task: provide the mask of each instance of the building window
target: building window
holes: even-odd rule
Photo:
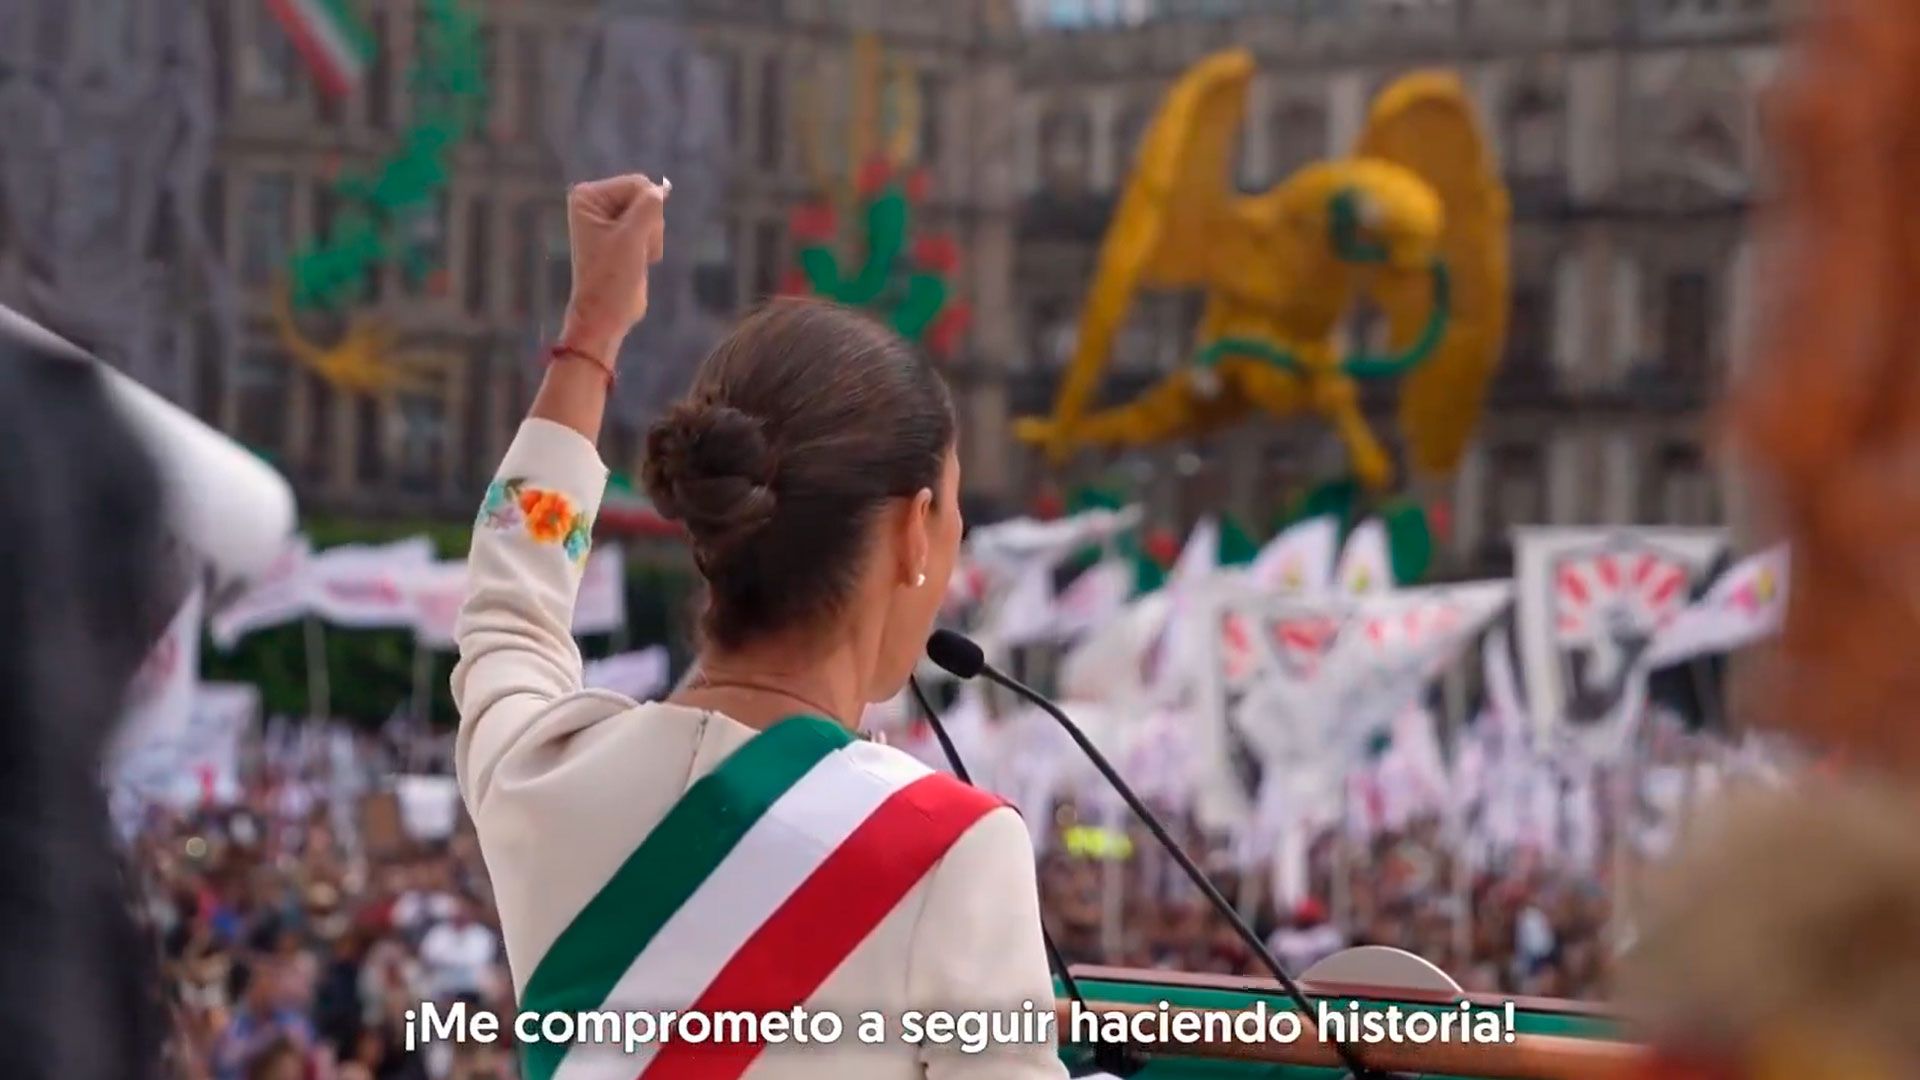
[[[942,155],[943,113],[945,98],[945,82],[937,76],[921,75],[919,88],[920,106],[918,141],[920,162],[929,165],[937,165]]]
[[[404,272],[403,279],[409,296],[447,296],[447,267],[449,206],[447,196],[442,193],[428,211],[415,213],[405,227]]]
[[[758,162],[762,168],[777,169],[782,165],[782,135],[784,130],[783,107],[785,91],[781,56],[774,54],[763,58],[761,69],[760,104],[758,130]]]
[[[233,59],[235,54],[233,43],[232,12],[222,5],[211,5],[206,14],[209,42],[207,61],[211,74],[216,114],[225,115],[230,109],[233,91],[234,69]]]
[[[267,285],[282,272],[290,255],[292,224],[293,178],[286,173],[254,176],[248,189],[242,227],[242,276],[249,283]]]
[[[708,222],[701,236],[694,267],[694,287],[696,299],[703,311],[718,315],[731,314],[737,307],[737,276],[732,223],[716,216]]]
[[[542,318],[564,311],[571,292],[571,269],[570,250],[564,218],[558,215],[542,215],[542,230],[541,268],[544,291]]]
[[[1674,442],[1661,448],[1656,465],[1656,484],[1652,486],[1658,504],[1647,508],[1650,520],[1662,524],[1692,526],[1712,524],[1718,516],[1717,495],[1703,454],[1696,445]]]
[[[485,25],[480,29],[478,45],[483,73],[483,85],[490,88],[503,85],[498,28],[492,25]],[[504,94],[488,93],[486,97],[486,115],[483,123],[478,124],[474,132],[475,140],[484,143],[493,142],[501,133],[510,130],[505,118]]]
[[[210,316],[204,314],[194,319],[193,354],[196,370],[194,407],[198,416],[211,422],[219,422],[228,387],[228,373],[220,335]]]
[[[1564,136],[1561,110],[1557,102],[1538,87],[1528,85],[1516,95],[1508,111],[1506,132],[1510,173],[1515,180],[1534,186],[1556,183],[1561,171],[1564,154]]]
[[[397,467],[398,479],[403,489],[411,493],[430,494],[439,491],[449,432],[446,402],[438,392],[403,394],[397,401],[398,442]]]
[[[1306,165],[1327,156],[1329,139],[1327,115],[1323,106],[1306,102],[1295,102],[1284,107],[1275,113],[1269,125],[1268,154],[1268,180],[1270,184],[1278,184]]]
[[[519,56],[515,94],[517,98],[517,134],[524,137],[530,136],[539,130],[545,89],[543,84],[545,64],[544,43],[538,29],[527,28],[522,31],[518,44]]]
[[[723,98],[723,114],[726,127],[725,137],[727,146],[738,149],[743,143],[743,90],[742,86],[743,68],[739,54],[724,50],[713,57],[719,74]]]
[[[98,245],[118,246],[125,230],[128,204],[132,201],[131,183],[137,170],[129,148],[105,132],[82,137],[78,146],[69,149],[77,174],[67,177],[74,183],[60,195],[66,202],[68,232],[62,238],[83,251]]]
[[[787,267],[783,250],[783,230],[778,222],[766,221],[755,225],[754,278],[754,300],[758,300],[776,294]]]
[[[1516,382],[1538,382],[1547,379],[1552,367],[1553,325],[1553,292],[1551,287],[1529,282],[1515,285],[1512,291],[1510,317],[1501,377]]]
[[[1677,380],[1690,381],[1704,379],[1708,368],[1712,345],[1712,310],[1710,280],[1704,272],[1681,272],[1668,275],[1664,283],[1662,309],[1662,336],[1663,362],[1666,373]]]
[[[393,60],[390,54],[393,42],[384,12],[368,12],[367,25],[373,40],[374,52],[367,70],[364,92],[366,100],[366,121],[368,126],[377,131],[387,130],[392,124]]]
[[[170,263],[176,254],[179,242],[177,222],[182,216],[177,204],[180,196],[166,191],[157,201],[148,244],[148,255],[153,261],[163,264]],[[6,248],[6,236],[4,199],[0,196],[0,251]]]
[[[1547,517],[1542,457],[1537,446],[1506,446],[1490,454],[1485,518],[1481,532],[1485,558],[1503,563],[1510,559],[1512,527],[1542,524]]]
[[[306,475],[312,483],[324,485],[331,475],[334,440],[333,412],[336,395],[330,384],[310,372],[303,379],[307,408],[307,452],[304,463]]]
[[[1117,153],[1121,156],[1117,163],[1121,176],[1131,173],[1138,160],[1141,146],[1154,115],[1154,106],[1144,103],[1134,103],[1123,109],[1117,124],[1114,144]]]
[[[468,221],[465,238],[465,271],[463,275],[464,301],[467,311],[476,315],[487,314],[490,293],[489,280],[493,263],[491,205],[485,198],[475,198],[468,204]]]
[[[1138,298],[1131,316],[1116,338],[1114,346],[1114,366],[1116,370],[1142,374],[1172,371],[1186,360],[1201,299],[1198,293],[1155,292]]]
[[[314,237],[323,240],[330,236],[338,210],[338,200],[331,185],[325,181],[317,181],[313,186],[313,225],[312,232]]]
[[[1063,105],[1051,109],[1045,116],[1040,127],[1040,151],[1044,184],[1057,191],[1073,191],[1085,189],[1089,171],[1091,135],[1089,120],[1083,110]]]
[[[453,462],[455,470],[454,483],[467,490],[477,489],[488,481],[492,466],[501,457],[491,446],[492,431],[491,405],[499,390],[501,372],[496,354],[491,351],[475,355],[468,368],[471,374],[466,383],[465,408],[460,420],[461,429],[460,452]]]
[[[344,121],[343,97],[316,87],[316,112],[319,125],[328,128],[338,128]]]
[[[360,486],[376,486],[382,480],[385,457],[383,442],[384,418],[380,403],[369,397],[357,398],[355,410],[355,477]]]
[[[1677,153],[1683,182],[1708,199],[1736,200],[1744,196],[1750,188],[1740,139],[1729,126],[1716,117],[1703,115],[1683,129],[1678,137]]]
[[[295,80],[303,73],[303,63],[281,24],[264,4],[249,12],[253,30],[243,49],[240,61],[241,91],[246,97],[277,101],[291,100],[295,92]]]
[[[1070,352],[1074,330],[1072,302],[1066,299],[1055,297],[1038,300],[1029,311],[1029,349],[1032,367],[1037,370],[1054,370],[1063,366]]]
[[[234,380],[234,435],[245,445],[269,455],[278,455],[285,451],[288,422],[289,369],[277,351],[249,350],[241,354]]]
[[[507,255],[510,269],[510,296],[513,315],[528,318],[535,314],[535,282],[540,280],[545,254],[541,229],[541,206],[533,201],[515,206]]]
[[[224,174],[216,170],[210,170],[202,190],[201,212],[206,242],[216,254],[224,254],[227,249],[226,179]]]

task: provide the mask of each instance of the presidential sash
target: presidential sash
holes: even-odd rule
[[[970,828],[1000,801],[890,748],[856,739],[844,727],[816,717],[789,718],[759,733],[687,790],[543,955],[525,986],[520,1008],[537,1012],[784,1010],[803,1003]],[[760,1053],[759,1044],[651,1044],[629,1055],[617,1047],[537,1043],[523,1045],[526,1080],[660,1080],[738,1077]]]

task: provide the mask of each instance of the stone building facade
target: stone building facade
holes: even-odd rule
[[[1505,567],[1508,526],[1531,523],[1710,523],[1737,511],[1707,439],[1709,406],[1743,348],[1740,336],[1751,306],[1749,208],[1764,177],[1759,99],[1776,69],[1784,12],[1771,0],[1415,0],[1342,3],[1163,0],[1148,14],[1091,3],[1075,27],[1073,5],[1034,0],[1026,14],[1053,28],[1029,37],[1024,57],[1016,175],[1023,198],[1017,273],[1022,347],[1009,378],[1019,408],[1044,412],[1071,344],[1076,305],[1132,149],[1168,82],[1205,53],[1245,45],[1260,59],[1242,143],[1241,186],[1262,190],[1305,162],[1351,148],[1374,91],[1405,70],[1438,65],[1457,70],[1475,95],[1507,172],[1514,199],[1513,308],[1509,339],[1480,438],[1450,487],[1452,570]],[[1338,464],[1331,437],[1311,423],[1257,423],[1195,444],[1077,463],[1074,479],[1115,476],[1136,484],[1159,514],[1180,519],[1221,504],[1259,522],[1305,482]],[[1140,385],[1182,362],[1199,299],[1161,295],[1138,306],[1114,362],[1116,383]],[[1024,483],[1043,470],[1027,455],[1014,468]]]
[[[309,509],[349,515],[425,517],[466,514],[533,392],[539,348],[556,327],[567,284],[562,168],[551,128],[554,87],[564,85],[579,48],[616,16],[666,20],[695,42],[717,67],[729,160],[716,218],[673,238],[693,251],[695,291],[702,308],[722,319],[777,289],[793,257],[785,227],[790,208],[815,194],[801,144],[801,111],[845,84],[855,32],[877,34],[888,54],[913,65],[923,106],[916,142],[934,176],[928,225],[955,231],[963,253],[961,296],[978,311],[970,348],[983,356],[1011,352],[1014,197],[1011,168],[1014,21],[1002,3],[939,0],[466,0],[482,21],[490,99],[478,136],[460,148],[431,237],[445,271],[417,284],[386,271],[365,310],[396,327],[407,350],[435,358],[428,385],[385,402],[343,395],[292,361],[272,328],[272,288],[292,252],[327,228],[336,174],[380,160],[406,122],[421,0],[381,0],[361,6],[380,48],[358,91],[336,102],[318,91],[287,37],[259,0],[26,0],[1,22],[0,99],[10,76],[83,116],[89,91],[72,67],[101,49],[145,51],[157,66],[173,46],[155,35],[162,16],[187,21],[207,54],[197,73],[214,120],[213,159],[193,209],[235,290],[237,333],[223,346],[212,333],[167,332],[172,370],[144,378],[283,466]],[[1004,438],[1003,383],[971,375],[981,365],[961,360],[955,368],[968,447],[991,448]],[[39,311],[39,260],[0,227],[0,301]],[[52,202],[61,180],[50,172],[25,185],[0,185],[0,224],[32,213],[20,190]],[[146,280],[178,276],[178,253],[144,234],[129,244]],[[639,434],[627,426],[609,436],[615,466],[632,466]],[[1003,457],[986,453],[971,472],[991,486]],[[136,185],[139,162],[118,159],[104,167]],[[50,323],[92,343],[85,327],[41,311]],[[9,169],[40,169],[27,154],[14,155]],[[71,289],[82,308],[91,303],[83,287]]]
[[[205,28],[199,75],[216,134],[196,216],[234,287],[238,332],[229,342],[192,324],[167,331],[162,389],[282,463],[310,508],[390,517],[464,514],[532,391],[539,345],[554,327],[567,284],[561,175],[547,100],[581,41],[603,28],[610,12],[673,20],[717,65],[729,160],[717,217],[674,241],[692,247],[698,304],[721,319],[775,289],[793,258],[785,220],[812,193],[807,115],[849,77],[854,33],[869,32],[914,69],[923,108],[916,140],[934,176],[930,225],[955,231],[963,253],[961,291],[976,313],[968,348],[952,362],[969,490],[1016,509],[1043,485],[1119,476],[1174,522],[1222,505],[1255,524],[1339,460],[1329,436],[1311,423],[1256,423],[1193,444],[1080,461],[1059,477],[1009,436],[1012,417],[1048,409],[1097,247],[1133,145],[1171,79],[1210,50],[1244,44],[1260,58],[1239,171],[1250,191],[1353,144],[1372,93],[1395,74],[1429,64],[1458,69],[1476,94],[1514,189],[1514,306],[1509,345],[1482,434],[1449,491],[1453,570],[1502,565],[1506,527],[1523,522],[1707,522],[1734,511],[1704,439],[1706,410],[1737,356],[1750,299],[1747,213],[1764,174],[1757,101],[1778,63],[1780,0],[1076,0],[849,0],[468,0],[483,19],[491,96],[480,136],[462,149],[434,235],[446,272],[418,286],[386,273],[372,309],[441,361],[430,386],[384,403],[342,396],[290,361],[270,328],[270,286],[290,252],[325,226],[336,171],[378,160],[405,122],[420,0],[365,4],[381,48],[360,92],[336,103],[318,94],[285,36],[257,0],[23,0],[0,16],[0,107],[12,77],[86,104],[89,82],[59,72],[155,41],[165,7]],[[39,261],[21,242],[42,203],[60,189],[29,153],[12,155],[0,186],[0,299],[33,310]],[[1140,304],[1112,365],[1117,394],[1144,386],[1186,355],[1199,298],[1174,294]],[[178,280],[179,240],[155,214],[135,242],[148,281]],[[638,435],[629,427],[611,438],[615,464],[631,466]]]

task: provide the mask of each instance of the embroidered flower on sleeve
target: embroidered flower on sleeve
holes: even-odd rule
[[[493,480],[486,491],[476,524],[481,527],[504,531],[518,528],[522,520],[518,504],[518,496],[523,480],[502,478]]]
[[[524,477],[498,478],[487,488],[476,526],[499,531],[516,531],[522,529],[537,543],[561,546],[572,561],[584,559],[591,545],[591,519],[576,509],[571,499],[562,492],[530,485]]]
[[[570,559],[578,562],[585,559],[591,546],[591,523],[585,515],[576,515],[572,526],[568,531],[562,543]]]
[[[577,515],[570,501],[563,493],[545,489],[524,487],[519,492],[518,501],[529,535],[539,543],[554,544],[562,542],[573,526]]]

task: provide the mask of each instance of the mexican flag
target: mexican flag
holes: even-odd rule
[[[333,97],[345,96],[359,86],[374,54],[375,44],[371,34],[349,6],[349,0],[267,0],[268,7],[286,31],[324,92]]]

